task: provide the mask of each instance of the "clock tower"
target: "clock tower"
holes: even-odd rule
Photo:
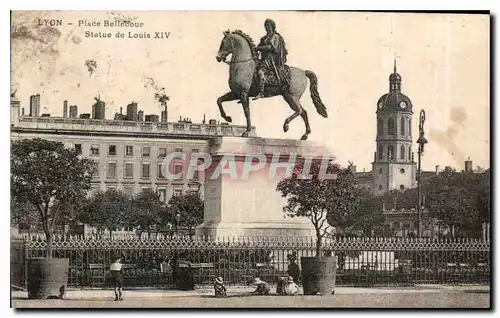
[[[389,92],[380,97],[377,103],[377,125],[376,150],[372,164],[373,184],[372,190],[375,195],[380,195],[392,190],[404,190],[408,188],[416,187],[416,164],[412,150],[412,132],[411,125],[413,110],[413,106],[410,99],[401,92],[402,76],[397,73],[396,62],[394,60],[394,71],[389,77]]]

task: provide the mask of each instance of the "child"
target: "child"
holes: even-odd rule
[[[215,290],[215,297],[220,298],[228,297],[227,296],[227,290],[223,283],[223,281],[222,277],[219,277],[215,279],[214,292]]]
[[[253,294],[264,295],[269,295],[270,289],[270,287],[268,283],[264,281],[260,280],[260,278],[255,278],[254,282],[253,284],[257,286],[257,288],[253,293]]]
[[[284,288],[284,295],[293,296],[298,295],[299,291],[299,288],[295,283],[293,279],[293,277],[289,276]]]
[[[110,270],[114,287],[115,297],[115,301],[119,301],[118,300],[122,301],[123,299],[122,295],[123,281],[123,265],[121,261],[120,257],[117,257],[111,265]]]

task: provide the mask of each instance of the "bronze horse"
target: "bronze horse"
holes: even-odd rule
[[[246,138],[251,130],[251,123],[249,105],[249,98],[258,95],[258,87],[254,83],[254,75],[258,59],[258,55],[255,49],[255,45],[250,37],[241,31],[237,30],[232,32],[228,31],[224,32],[224,37],[221,42],[216,58],[218,62],[224,61],[230,65],[229,70],[229,86],[231,91],[219,97],[217,101],[221,116],[228,122],[232,121],[231,117],[227,116],[222,106],[223,102],[238,100],[242,103],[243,108],[246,119],[246,131],[241,135]],[[318,113],[323,117],[327,118],[327,111],[325,106],[322,102],[317,89],[317,78],[314,72],[307,70],[305,71],[295,67],[290,67],[290,72],[291,78],[289,87],[285,89],[276,85],[266,85],[265,93],[266,97],[269,97],[281,95],[292,109],[294,113],[284,121],[283,128],[284,132],[288,131],[290,122],[300,115],[305,122],[306,131],[300,140],[306,140],[311,131],[306,110],[304,110],[300,103],[300,99],[307,87],[307,77],[310,82],[310,92],[313,103]],[[226,57],[232,53],[232,57],[230,61],[226,61]]]

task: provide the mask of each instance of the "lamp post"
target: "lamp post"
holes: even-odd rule
[[[424,112],[423,108],[420,112],[419,121],[419,137],[417,141],[418,147],[418,156],[417,181],[417,187],[418,205],[417,209],[418,213],[418,237],[421,237],[423,233],[422,228],[422,218],[421,183],[421,157],[424,150],[424,145],[428,143],[428,142],[424,135],[425,110]]]
[[[180,220],[181,215],[179,214],[181,213],[177,213],[175,217],[175,222],[176,220],[175,224],[176,228],[175,230],[177,237],[178,235],[178,228]]]

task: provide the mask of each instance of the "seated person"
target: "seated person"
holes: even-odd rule
[[[286,282],[288,278],[289,277],[279,277],[278,280],[276,292],[279,295],[284,295],[284,289]]]
[[[268,283],[264,281],[260,280],[260,278],[255,278],[253,284],[257,286],[257,289],[251,294],[264,295],[269,295],[270,289],[270,287]]]
[[[223,283],[223,281],[222,277],[219,277],[215,279],[214,289],[215,293],[215,297],[220,298],[227,297],[227,290]]]
[[[294,278],[290,276],[287,280],[284,287],[284,295],[293,296],[298,295],[299,291],[299,287],[296,284],[293,279]]]

